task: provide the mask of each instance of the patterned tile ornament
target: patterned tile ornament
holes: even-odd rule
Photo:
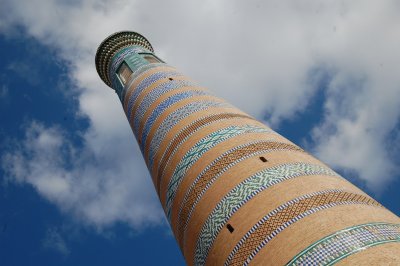
[[[157,98],[150,102],[153,103],[159,96],[160,98],[161,94],[159,94],[159,90],[166,86],[170,87],[173,84],[178,82],[182,82],[184,81],[188,82],[190,81],[185,79],[181,80],[180,79],[171,81],[170,79],[164,79],[162,83],[158,84],[157,87],[151,89],[148,93],[144,93],[144,97],[141,101],[137,101],[137,98],[136,100],[132,102],[131,106],[128,105],[130,111],[129,116],[129,121],[131,121],[132,117],[136,117],[137,110],[141,107],[138,107],[143,104],[146,104],[150,101],[148,100],[144,103],[145,99],[151,97],[151,98],[157,96]],[[192,83],[189,84],[193,87],[195,83],[192,80]],[[173,89],[172,87],[167,90],[164,93],[169,91]],[[148,108],[144,108],[144,112],[145,112],[149,109]],[[154,95],[155,92],[158,95]],[[148,94],[152,94],[151,96]],[[170,85],[168,84],[173,83]]]
[[[159,191],[159,181],[161,178],[162,173],[164,173],[164,169],[180,146],[192,135],[199,130],[213,123],[221,120],[237,118],[241,118],[254,120],[253,118],[247,115],[242,114],[238,113],[216,113],[218,114],[207,115],[209,116],[199,118],[181,130],[170,142],[164,152],[160,160],[160,162],[154,174],[157,178],[156,179],[156,183],[157,191]],[[150,157],[150,169],[153,169],[153,165],[155,153],[158,150],[159,144],[155,148],[151,148]],[[164,137],[159,141],[161,142]]]
[[[133,83],[144,76],[146,76],[147,72],[160,67],[163,67],[164,70],[169,68],[169,69],[173,70],[173,68],[163,63],[159,63],[155,64],[148,64],[140,67],[133,72],[131,80],[127,83],[123,90],[121,94],[122,103],[125,103],[125,96],[127,93],[128,92],[132,91],[134,88],[131,87]]]
[[[217,205],[207,219],[202,228],[196,244],[194,262],[195,265],[204,265],[210,249],[215,239],[220,231],[233,214],[256,195],[269,187],[286,180],[301,176],[320,175],[338,176],[334,171],[324,166],[320,165],[305,163],[288,163],[265,169],[251,176],[240,183],[226,195],[223,198]]]
[[[139,46],[134,46],[136,47],[128,47],[120,50],[110,61],[111,65],[109,68],[109,76],[111,76],[115,73],[116,73],[118,68],[124,59],[128,56],[133,54],[144,53],[152,53],[149,51]]]
[[[113,88],[117,93],[120,99],[122,99],[122,93],[127,84],[131,84],[130,83],[130,80],[136,76],[132,74],[129,78],[129,79],[125,85],[123,85],[118,77],[117,70],[123,61],[124,62],[125,62],[133,72],[136,72],[136,70],[143,67],[147,65],[155,65],[149,63],[140,56],[139,56],[135,53],[129,53],[129,54],[122,57],[120,57],[120,60],[112,62],[113,64],[118,63],[115,68],[109,72],[109,79],[111,83]],[[127,48],[131,50],[133,49],[131,48]]]
[[[109,75],[110,61],[118,55],[121,51],[126,49],[127,47],[132,48],[139,47],[144,49],[143,51],[151,52],[152,54],[154,50],[148,40],[138,33],[130,32],[120,32],[113,34],[107,38],[100,44],[96,53],[95,59],[96,69],[103,81],[109,86],[111,86]]]
[[[149,64],[147,65],[141,66],[139,69],[134,72],[133,73],[133,78],[128,82],[124,88],[124,100],[123,105],[124,110],[126,110],[128,106],[129,102],[128,102],[139,84],[147,78],[151,77],[150,76],[160,72],[166,73],[167,72],[174,72],[178,73],[176,69],[168,65],[164,64]],[[134,82],[138,82],[139,79],[140,81],[136,86],[132,86]],[[154,70],[158,70],[155,73]],[[125,98],[127,96],[128,96],[126,99]]]
[[[173,105],[183,100],[193,97],[200,96],[209,95],[209,92],[199,89],[197,90],[191,90],[178,93],[173,95],[169,97],[158,105],[152,112],[145,122],[144,121],[143,129],[141,133],[141,138],[140,148],[144,154],[144,151],[148,135],[154,123],[156,122],[157,118]],[[137,132],[137,136],[139,136],[140,132]]]
[[[177,165],[174,172],[171,177],[167,187],[165,211],[170,222],[171,220],[171,210],[172,206],[178,187],[182,181],[188,169],[206,152],[218,144],[229,139],[243,134],[250,133],[270,133],[273,131],[265,127],[256,126],[252,125],[244,125],[242,126],[231,126],[216,131],[203,138],[199,141],[185,154],[181,160]]]
[[[152,74],[144,79],[138,84],[129,98],[129,99],[126,110],[127,117],[130,117],[130,113],[132,112],[132,108],[134,105],[141,92],[150,86],[154,83],[162,79],[164,79],[168,77],[180,76],[181,74],[175,71],[161,71]]]
[[[261,140],[255,141],[238,146],[224,153],[208,165],[196,178],[187,191],[181,203],[177,221],[178,225],[177,236],[178,241],[182,246],[183,242],[183,236],[193,211],[204,194],[219,177],[233,166],[247,159],[264,153],[282,150],[288,150],[300,152],[304,152],[304,150],[292,144],[278,142],[271,140]]]
[[[395,242],[400,242],[400,224],[382,223],[369,223],[350,227],[330,235],[316,242],[297,255],[288,263],[286,265],[290,266],[297,265],[332,265],[349,256],[370,247],[386,243]]]
[[[143,154],[144,158],[151,158],[147,161],[150,171],[153,165],[155,154],[158,150],[161,143],[169,131],[174,126],[180,121],[186,117],[197,112],[210,108],[217,107],[234,108],[229,103],[225,102],[217,101],[217,97],[216,100],[205,100],[193,102],[176,110],[172,113],[167,116],[167,117],[157,129],[150,143],[148,152],[150,156],[147,156],[146,152]],[[159,186],[156,190],[159,191]]]
[[[166,83],[162,83],[155,88],[145,96],[135,112],[134,116],[132,111],[131,113],[131,117],[129,117],[129,121],[133,120],[134,132],[138,133],[140,122],[143,118],[146,112],[153,103],[160,97],[167,92],[182,88],[183,87],[194,87],[196,86],[194,82],[187,80],[174,80]]]
[[[316,212],[340,205],[356,204],[360,204],[383,207],[378,202],[365,195],[357,194],[337,189],[331,189],[329,190],[319,191],[298,197],[280,206],[266,215],[249,230],[236,245],[226,260],[225,265],[248,265],[258,252],[270,241],[287,227],[301,219]]]

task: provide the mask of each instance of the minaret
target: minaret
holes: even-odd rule
[[[376,265],[389,264],[400,265],[400,219],[362,191],[340,176],[319,160],[257,120],[218,97],[156,56],[149,41],[140,34],[133,32],[119,32],[110,36],[100,44],[96,56],[96,69],[102,80],[117,93],[152,177],[154,185],[180,248],[188,265],[328,265],[339,263],[354,265]]]

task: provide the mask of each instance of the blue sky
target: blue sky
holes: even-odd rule
[[[352,182],[365,190],[393,212],[400,216],[400,176],[399,172],[400,144],[400,56],[397,51],[400,46],[399,5],[394,1],[355,1],[349,2],[329,1],[305,1],[301,6],[295,1],[201,1],[59,1],[43,0],[19,1],[3,0],[0,12],[0,194],[0,245],[2,265],[184,265],[183,259],[166,222],[144,163],[116,95],[102,83],[95,70],[94,57],[97,46],[104,38],[115,31],[126,30],[138,31],[148,38],[159,56],[213,91],[266,123],[328,164]]]

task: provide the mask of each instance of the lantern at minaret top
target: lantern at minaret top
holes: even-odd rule
[[[100,44],[96,56],[96,69],[102,80],[117,93],[145,160],[166,215],[188,265],[330,265],[336,263],[355,265],[378,265],[387,264],[400,265],[400,219],[362,191],[305,151],[252,117],[213,94],[157,57],[149,41],[138,33],[126,31],[113,34]]]

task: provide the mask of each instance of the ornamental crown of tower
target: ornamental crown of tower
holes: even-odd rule
[[[102,80],[117,93],[151,175],[156,190],[178,244],[188,265],[331,265],[338,262],[351,265],[400,264],[400,219],[376,201],[301,148],[244,112],[216,96],[157,57],[149,41],[137,32],[123,31],[111,35],[102,42],[97,51],[95,61],[97,71]]]
[[[149,41],[144,37],[138,33],[134,32],[126,31],[123,31],[112,34],[99,45],[96,55],[95,60],[96,68],[101,78],[108,86],[112,86],[111,82],[109,78],[109,65],[112,59],[116,53],[125,48],[137,46],[141,47],[147,50],[148,52],[153,53],[154,51]]]

